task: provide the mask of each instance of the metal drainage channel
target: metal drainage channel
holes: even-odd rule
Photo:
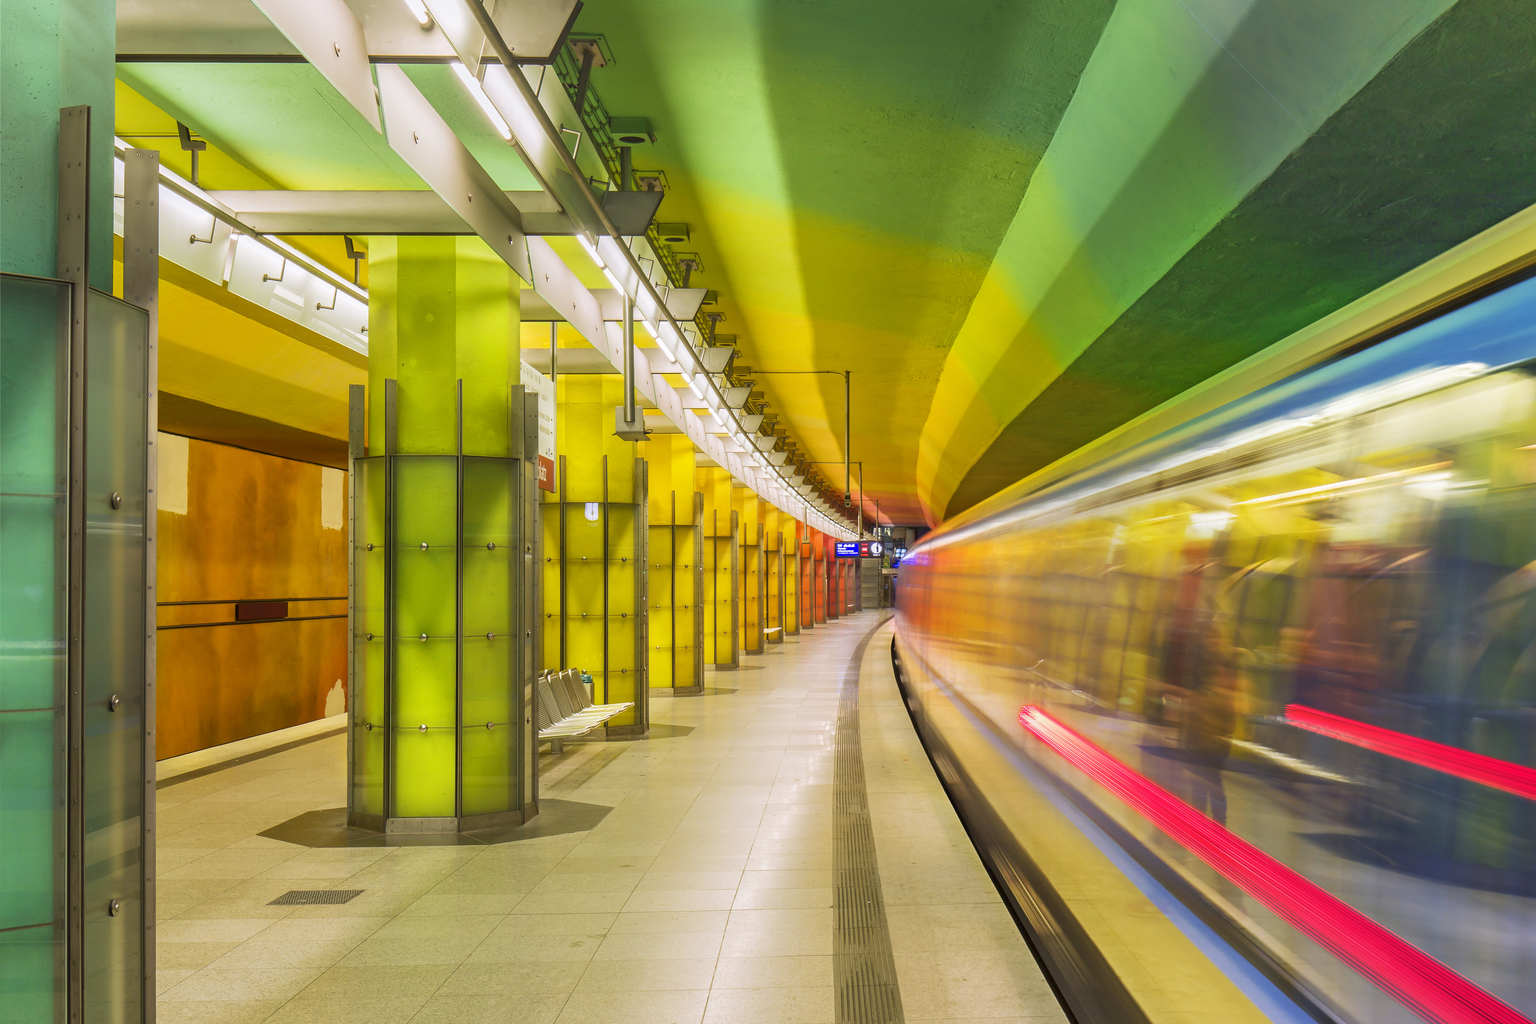
[[[834,770],[835,872],[835,918],[834,963],[837,1024],[902,1024],[904,1018],[871,825],[859,725],[859,690],[860,668],[867,646],[879,627],[878,623],[859,643],[849,663],[841,689],[836,731]]]

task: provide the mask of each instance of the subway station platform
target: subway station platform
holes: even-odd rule
[[[1061,1008],[962,828],[913,730],[891,670],[889,613],[863,612],[788,639],[733,671],[710,672],[703,695],[655,701],[651,735],[635,740],[575,743],[541,763],[543,815],[525,828],[477,836],[400,839],[430,845],[358,846],[333,811],[345,805],[346,739],[333,733],[222,768],[205,765],[160,784],[158,1017],[162,1024],[254,1024],[258,1022],[625,1022],[629,1024],[816,1024],[837,1021],[1066,1021]],[[338,904],[272,905],[290,892],[337,893]]]

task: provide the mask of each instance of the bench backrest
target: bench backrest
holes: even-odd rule
[[[556,684],[565,690],[569,699],[578,711],[591,707],[593,703],[579,677],[579,673],[573,672],[562,673]]]
[[[538,725],[540,730],[551,727],[558,718],[568,717],[559,713],[553,691],[547,679],[539,679],[536,683],[537,695]]]
[[[546,681],[547,688],[551,691],[555,705],[558,709],[558,716],[563,719],[571,717],[577,710],[577,706],[573,704],[566,688],[561,683],[558,675]]]

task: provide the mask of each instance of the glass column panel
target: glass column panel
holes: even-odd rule
[[[393,456],[395,522],[393,555],[395,635],[392,670],[393,754],[392,774],[393,802],[389,817],[450,817],[455,815],[456,735],[456,690],[457,458],[452,456]]]
[[[521,532],[517,528],[518,461],[467,456],[463,465],[463,596],[464,618],[463,664],[462,814],[472,815],[507,811],[519,806],[516,789],[518,701],[516,691],[518,638],[515,632],[516,576],[523,554],[515,544]]]
[[[604,600],[605,573],[604,568],[603,504],[572,502],[564,506],[566,530],[567,667],[577,668],[591,675],[595,683],[594,701],[602,703],[608,700],[603,678]],[[588,508],[594,509],[595,519],[587,519]]]
[[[636,650],[639,606],[637,602],[639,539],[635,504],[610,504],[608,579],[608,688],[610,702],[639,702]],[[634,709],[628,709],[608,721],[609,727],[633,724],[637,721]]]
[[[85,1015],[91,1022],[134,1022],[141,1019],[142,987],[143,841],[145,708],[145,548],[148,316],[143,310],[92,289],[87,298],[84,633],[84,834]]]
[[[62,811],[65,785],[64,700],[66,677],[66,465],[64,400],[69,290],[66,284],[0,275],[0,681],[0,865],[0,992],[7,1012],[24,1021],[61,1021],[63,1010],[64,831]]]
[[[353,490],[355,499],[354,554],[354,692],[350,695],[353,762],[351,812],[384,817],[384,757],[387,643],[387,606],[386,461],[382,456],[355,460]]]

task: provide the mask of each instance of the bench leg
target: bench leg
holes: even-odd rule
[[[563,739],[552,739],[551,744],[551,751],[552,755],[558,755],[563,753]]]

